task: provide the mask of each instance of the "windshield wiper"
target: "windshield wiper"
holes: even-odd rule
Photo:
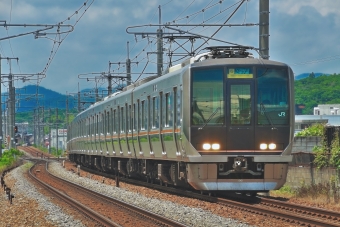
[[[260,111],[262,115],[264,114],[267,120],[270,124],[272,128],[273,131],[274,129],[277,130],[277,129],[273,124],[269,115],[268,116],[264,105],[261,101],[260,106]]]
[[[222,109],[220,107],[216,108],[216,109],[211,115],[205,123],[204,125],[199,128],[198,129],[198,130],[202,130],[210,121],[215,114],[216,114],[219,109]]]

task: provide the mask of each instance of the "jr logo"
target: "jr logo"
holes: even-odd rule
[[[280,112],[282,113],[278,114],[279,117],[285,117],[285,112]]]

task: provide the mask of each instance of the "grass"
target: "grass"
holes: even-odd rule
[[[270,196],[277,197],[282,197],[291,199],[292,198],[302,200],[306,202],[314,203],[319,204],[339,204],[340,200],[340,186],[334,181],[328,182],[330,183],[305,185],[303,182],[300,187],[293,189],[288,185],[284,185],[281,189],[277,190],[270,191]]]
[[[279,197],[281,197],[290,198],[295,196],[294,190],[288,185],[286,184],[278,190],[274,190],[270,191],[270,196]]]
[[[23,155],[23,152],[20,152],[19,150],[11,148],[12,149],[7,150],[3,152],[1,157],[0,158],[0,172],[2,172],[8,168],[9,168],[15,164],[17,162],[18,158],[19,157]]]
[[[62,152],[64,151],[60,149],[59,148],[57,152],[56,148],[52,147],[51,148],[51,155],[55,156],[56,157],[60,156],[64,153],[65,154],[65,152]],[[32,145],[36,148],[37,148],[45,153],[49,153],[49,152],[48,148],[42,146]]]
[[[24,168],[22,169],[27,170],[31,168],[34,164],[35,163],[29,162],[25,163],[24,166],[23,164],[21,168]]]

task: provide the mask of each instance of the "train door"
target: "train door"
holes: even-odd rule
[[[227,111],[227,141],[226,143],[227,151],[234,151],[241,150],[250,152],[254,151],[254,97],[254,82],[250,80],[242,79],[230,79],[227,83],[226,93],[227,95],[226,101],[228,104],[226,105]]]

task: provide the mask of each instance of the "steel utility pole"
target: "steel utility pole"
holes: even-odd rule
[[[127,57],[126,64],[127,80],[127,85],[128,87],[131,83],[131,61],[129,57],[129,42],[127,42]],[[112,90],[112,85],[111,88]]]
[[[127,58],[125,63],[126,67],[126,79],[127,83],[126,84],[127,86],[131,85],[132,80],[131,77],[131,64],[133,63],[138,64],[138,62],[131,62],[130,58],[129,57],[129,42],[127,42]],[[125,78],[123,77],[111,76],[111,64],[117,64],[119,65],[124,63],[119,62],[115,63],[111,62],[109,62],[109,67],[108,86],[108,94],[109,96],[112,92],[112,78]]]
[[[52,126],[51,121],[51,108],[49,108],[49,144],[48,151],[50,155],[51,153],[51,143],[52,145],[51,141],[52,143],[51,138],[51,124]]]
[[[15,87],[13,87],[13,76],[11,72],[11,61],[9,61],[10,68],[9,79],[9,119],[9,133],[10,139],[9,148],[15,147],[14,144],[14,139],[15,135],[14,135],[15,117]],[[7,58],[8,60],[12,60],[14,59],[18,61],[20,59],[16,58]]]
[[[161,26],[161,7],[159,4],[159,27],[157,31],[157,72],[158,76],[160,76],[162,75],[163,65],[163,32]]]
[[[1,85],[2,87],[1,78],[1,53],[0,56],[0,157],[2,157],[2,147],[3,135],[2,124],[3,126],[2,111],[2,94]]]
[[[14,135],[15,113],[15,89],[13,86],[13,77],[11,73],[11,61],[9,61],[14,59],[18,61],[19,59],[17,58],[2,58],[0,54],[0,82],[1,80],[1,60],[3,59],[7,59],[9,62],[10,66],[9,83],[9,93],[8,112],[8,118],[9,120],[7,124],[9,125],[8,130],[9,128],[8,133],[10,137],[10,141],[9,148],[13,147]],[[2,113],[1,108],[2,110],[2,104],[0,106],[0,126],[0,144],[2,147],[2,141],[4,137],[3,135],[2,128]],[[1,84],[0,86],[0,94],[2,97]],[[0,151],[0,156],[2,155],[2,151]],[[2,98],[0,99],[1,103],[2,103]]]
[[[78,97],[78,106],[77,104],[78,109],[78,113],[80,113],[81,110],[80,105],[80,96],[79,83],[78,84],[78,95],[77,93]]]
[[[269,12],[269,0],[259,0],[259,41],[260,57],[264,59],[269,59]]]
[[[66,128],[68,128],[69,121],[68,112],[68,95],[66,91]]]
[[[34,118],[33,116],[34,121],[33,119],[34,125],[33,129],[34,137],[33,136],[34,139],[34,145],[36,145],[36,117],[37,119],[36,114],[36,109],[34,109]]]
[[[58,142],[59,144],[58,137],[58,108],[56,108],[56,146],[57,156],[58,154]]]

